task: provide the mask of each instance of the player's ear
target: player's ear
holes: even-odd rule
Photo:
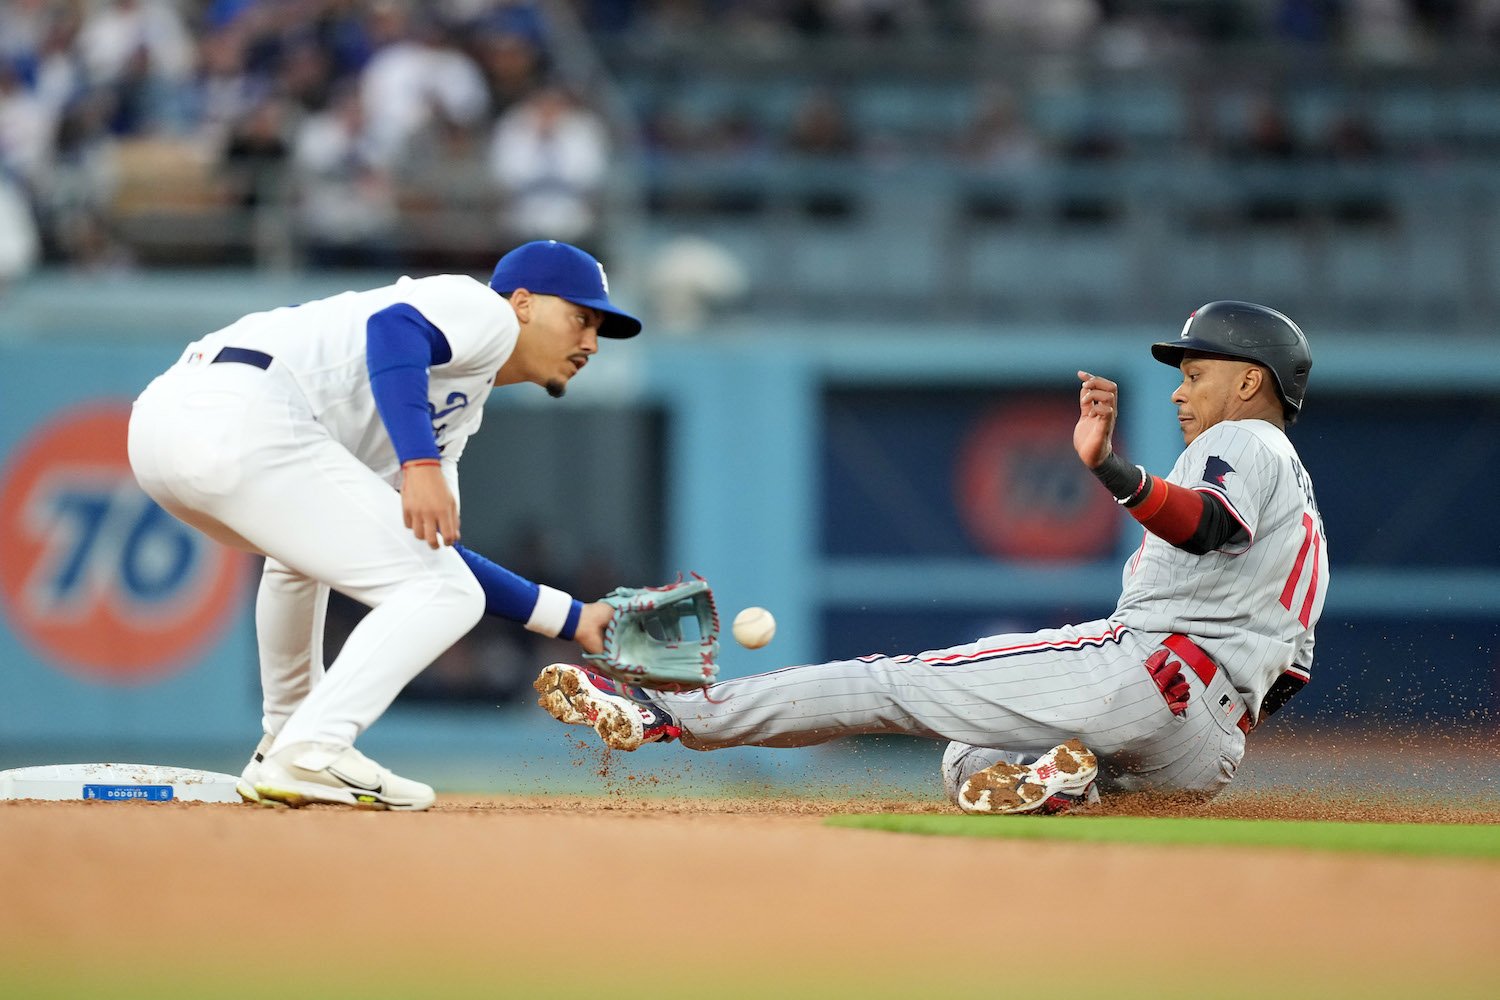
[[[533,295],[526,288],[517,288],[510,294],[509,301],[519,323],[526,324],[530,322],[534,301]]]
[[[1239,395],[1242,401],[1249,401],[1259,392],[1264,383],[1265,375],[1265,369],[1258,365],[1252,364],[1246,366],[1242,371],[1239,384]]]

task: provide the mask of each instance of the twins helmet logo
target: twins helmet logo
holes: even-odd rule
[[[1216,456],[1210,456],[1207,460],[1202,478],[1203,481],[1213,483],[1222,488],[1226,486],[1226,479],[1228,475],[1236,471],[1229,463]]]

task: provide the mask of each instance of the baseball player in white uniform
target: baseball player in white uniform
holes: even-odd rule
[[[331,803],[374,808],[424,809],[435,800],[431,787],[395,774],[356,751],[354,744],[410,680],[489,612],[543,634],[573,639],[586,651],[597,651],[612,610],[517,576],[460,545],[458,464],[469,436],[478,430],[491,388],[531,381],[558,397],[598,350],[598,337],[627,338],[639,332],[641,323],[610,303],[604,268],[587,252],[553,240],[523,244],[500,259],[488,284],[464,275],[435,275],[250,315],[189,345],[178,362],[151,383],[135,402],[129,430],[129,459],[141,487],[167,511],[221,543],[266,556],[255,611],[264,701],[263,737],[240,781],[241,796],[274,804]],[[371,607],[325,674],[321,643],[330,587]]]
[[[1290,319],[1267,307],[1241,302],[1213,302],[1191,315],[1178,341],[1152,345],[1155,358],[1179,368],[1183,378],[1172,397],[1187,448],[1165,479],[1128,464],[1111,450],[1119,387],[1103,377],[1080,371],[1080,416],[1074,432],[1074,450],[1144,530],[1141,546],[1125,565],[1121,600],[1108,618],[1034,633],[992,636],[961,646],[906,655],[880,655],[802,666],[726,681],[704,692],[672,693],[631,688],[569,663],[548,666],[535,682],[541,705],[562,722],[592,725],[620,750],[675,737],[694,750],[750,745],[792,748],[862,733],[902,733],[950,741],[942,765],[945,788],[962,810],[978,813],[1053,812],[1097,798],[1097,789],[1170,790],[1212,795],[1230,783],[1244,754],[1246,734],[1307,682],[1329,578],[1324,531],[1310,480],[1284,430],[1301,411],[1312,360],[1305,336]]]

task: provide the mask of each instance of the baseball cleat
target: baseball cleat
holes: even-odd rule
[[[646,743],[672,740],[681,735],[681,730],[668,715],[650,703],[640,689],[629,688],[603,675],[575,665],[558,663],[545,667],[532,685],[539,695],[538,704],[556,719],[567,724],[592,726],[606,745],[616,750],[631,751]]]
[[[425,810],[436,800],[432,787],[396,775],[353,748],[329,744],[301,742],[269,755],[259,765],[254,787],[262,805],[304,806],[311,804],[330,804],[370,809]]]
[[[958,805],[964,812],[982,814],[1059,813],[1099,800],[1095,783],[1098,771],[1096,756],[1077,739],[1071,739],[1049,751],[1027,766],[1002,761],[975,773],[960,787]]]
[[[255,789],[254,784],[258,775],[259,766],[264,759],[272,744],[274,737],[270,734],[263,734],[253,754],[236,783],[236,791],[244,801],[257,804],[260,800],[259,794]]]

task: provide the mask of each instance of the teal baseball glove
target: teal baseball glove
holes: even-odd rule
[[[660,587],[618,588],[601,599],[616,610],[604,633],[603,652],[582,654],[594,669],[627,683],[660,690],[686,690],[706,687],[716,679],[719,623],[712,590],[706,581],[696,576]]]

